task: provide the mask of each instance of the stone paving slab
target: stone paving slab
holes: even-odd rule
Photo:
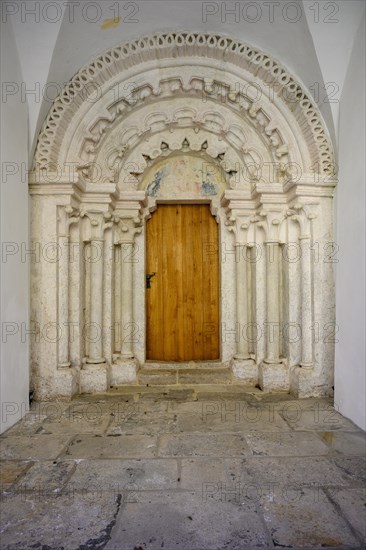
[[[32,466],[33,462],[31,461],[22,461],[13,460],[9,461],[0,461],[0,490],[6,490],[12,487],[13,484]]]
[[[166,412],[168,408],[168,402],[164,401],[156,402],[150,401],[126,400],[114,399],[112,400],[93,402],[72,403],[65,412],[64,414],[69,416],[76,415],[85,416],[88,418],[95,418],[104,414],[112,414],[122,416],[128,416],[137,413],[153,413]]]
[[[267,409],[257,405],[253,407],[247,404],[240,404],[239,402],[229,403],[225,402],[224,404],[212,403],[205,403],[203,408],[197,413],[178,414],[177,423],[177,430],[183,432],[204,432],[211,431],[216,433],[223,432],[240,432],[244,433],[259,432],[292,432],[291,428],[277,413],[273,413]]]
[[[53,435],[41,434],[43,435],[19,436],[13,436],[3,437],[0,448],[0,460],[7,460],[12,459],[17,460],[29,460],[56,459],[60,453],[64,450],[71,439],[71,437],[67,435]]]
[[[197,456],[218,457],[234,457],[252,454],[243,435],[236,434],[220,434],[212,433],[208,434],[196,433],[191,434],[164,434],[160,436],[159,441],[158,455],[162,457],[193,457]]]
[[[366,545],[366,488],[353,488],[351,489],[340,489],[330,495],[332,501],[336,503],[339,507],[343,516],[346,518],[354,529],[357,537]]]
[[[24,436],[34,435],[41,429],[43,422],[47,419],[47,415],[41,415],[37,413],[27,413],[23,418],[12,427],[5,432],[1,437],[14,436],[19,436],[26,435]]]
[[[78,459],[87,458],[101,459],[108,458],[151,458],[156,455],[157,445],[157,437],[134,435],[117,435],[111,436],[79,435],[74,437],[73,441],[69,445],[65,453],[65,457]]]
[[[366,457],[366,441],[365,434],[361,429],[356,432],[319,432],[318,434],[325,443],[329,446],[331,450],[335,451],[340,454],[357,455],[364,457]]]
[[[63,549],[67,550],[103,548],[108,541],[115,523],[115,519],[122,505],[122,498],[109,493],[80,495],[72,493],[66,495],[39,493],[35,494],[9,495],[0,504],[2,522],[1,539],[1,550]]]
[[[111,421],[111,415],[102,415],[98,417],[86,416],[81,417],[76,415],[69,417],[69,415],[61,417],[60,419],[53,419],[44,421],[37,433],[44,434],[100,434],[100,435],[106,432],[107,428]]]
[[[324,495],[314,497],[310,491],[286,491],[279,498],[275,499],[267,495],[259,502],[274,545],[280,547],[293,548],[336,547],[348,547],[359,548],[359,542],[346,522],[337,512],[335,508]]]
[[[232,483],[239,483],[243,486],[247,486],[253,482],[258,489],[258,493],[270,491],[269,486],[277,493],[289,485],[296,485],[302,488],[314,486],[315,490],[319,487],[348,487],[356,484],[360,485],[359,479],[351,476],[346,468],[342,469],[332,458],[322,457],[251,457],[242,459],[234,459],[228,462],[228,472]],[[349,470],[354,471],[357,465],[347,465]]]
[[[264,432],[258,432],[247,434],[246,438],[249,446],[255,455],[266,456],[310,456],[325,455],[329,453],[329,448],[316,434],[308,432],[268,433]]]
[[[280,410],[280,414],[284,419],[290,425],[292,429],[302,431],[323,431],[321,432],[338,430],[349,431],[353,431],[357,430],[354,423],[344,417],[331,406],[323,407],[315,407],[310,410],[304,409],[300,405],[299,407],[293,406],[284,407]]]
[[[366,458],[362,457],[363,456],[357,457],[335,456],[337,457],[331,457],[331,462],[341,471],[344,478],[349,480],[349,484],[353,484],[366,485]]]
[[[108,428],[107,433],[112,435],[121,434],[144,435],[158,435],[163,432],[173,432],[177,430],[177,415],[165,413],[133,413],[128,417],[124,418],[121,414],[115,416]]]
[[[76,466],[73,462],[63,461],[41,461],[33,464],[32,466],[14,487],[15,492],[23,494],[28,493],[44,494],[61,492],[71,475]]]
[[[227,464],[225,459],[209,458],[198,457],[193,459],[194,458],[180,459],[181,467],[180,486],[184,489],[195,489],[197,492],[206,491],[206,487],[211,484],[227,484],[231,483],[227,469]]]
[[[179,478],[177,461],[173,459],[157,459],[147,460],[119,460],[121,459],[84,460],[78,461],[74,472],[69,481],[69,486],[78,491],[86,490],[93,487],[97,490],[118,492],[125,491],[135,492],[143,490],[165,490],[178,488],[179,485],[178,476]]]
[[[183,550],[240,550],[260,548],[269,548],[269,543],[266,530],[258,513],[248,509],[244,506],[237,506],[231,503],[218,503],[211,501],[202,502],[201,497],[194,492],[180,492],[166,493],[153,493],[139,494],[139,503],[126,505],[119,516],[110,541],[106,546],[104,550],[128,550],[139,548],[146,550],[156,550],[162,548],[168,550],[178,549]]]

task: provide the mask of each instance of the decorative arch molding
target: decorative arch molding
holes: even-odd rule
[[[106,391],[112,385],[135,382],[139,366],[145,362],[145,247],[146,221],[160,202],[206,202],[219,225],[221,264],[221,362],[231,368],[236,382],[259,384],[266,391],[289,391],[299,396],[322,395],[331,393],[334,345],[326,346],[320,332],[334,323],[332,264],[325,258],[332,254],[332,195],[336,181],[332,145],[318,109],[294,77],[283,66],[267,54],[226,36],[195,33],[160,33],[118,46],[103,54],[76,74],[55,102],[40,132],[29,186],[32,199],[32,239],[47,250],[51,240],[61,252],[55,262],[43,255],[32,271],[32,319],[42,332],[50,319],[59,329],[58,341],[39,339],[32,343],[32,379],[37,398],[44,399],[84,392]],[[181,160],[187,169],[187,181],[202,171],[202,184],[195,195],[182,187],[170,188],[166,181],[174,181],[174,163]],[[166,178],[164,194],[151,193],[151,183],[160,169],[159,178]],[[86,327],[97,331],[88,338]],[[58,281],[54,289],[49,281]]]
[[[99,120],[95,121],[94,128],[101,136],[118,115],[137,107],[144,100],[164,97],[165,90],[164,81],[141,82],[141,75],[145,74],[153,67],[161,69],[164,65],[176,67],[187,65],[194,67],[206,67],[205,76],[188,81],[183,77],[166,83],[173,94],[201,94],[202,100],[220,98],[221,103],[233,106],[245,112],[270,140],[282,118],[290,120],[293,127],[295,122],[311,161],[311,166],[303,166],[305,173],[316,172],[326,175],[334,175],[334,156],[331,142],[318,108],[297,80],[276,60],[258,49],[229,37],[211,34],[178,32],[155,34],[114,47],[83,68],[74,76],[54,103],[41,131],[35,156],[35,166],[46,168],[66,160],[62,154],[68,132],[85,116],[86,107],[94,106],[107,96],[112,103],[116,97],[122,101],[114,101],[115,112],[99,109]],[[262,107],[262,98],[272,104],[272,111],[278,115],[268,119]],[[214,70],[207,71],[208,67],[219,68],[231,77],[225,81],[218,80]],[[116,88],[115,75],[126,75],[125,87]],[[248,86],[252,87],[260,96],[251,100]],[[96,138],[95,133],[89,139],[93,142]]]

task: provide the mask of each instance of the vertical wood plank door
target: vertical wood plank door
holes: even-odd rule
[[[151,288],[146,289],[147,338],[146,351],[147,359],[167,361],[210,360],[219,359],[219,269],[218,246],[218,226],[210,211],[209,205],[160,205],[147,223],[147,234],[146,239],[147,251],[146,274],[157,273],[151,280]]]

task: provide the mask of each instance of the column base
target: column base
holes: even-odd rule
[[[297,366],[292,369],[290,378],[291,386],[291,393],[295,396],[299,398],[333,396],[333,391],[331,385],[323,384],[319,383],[318,375],[315,371],[314,367],[309,367]]]
[[[271,393],[274,392],[284,392],[288,393],[290,390],[290,386],[289,371],[287,365],[283,363],[268,363],[264,361],[259,365],[259,384],[261,389],[265,392]]]
[[[256,386],[258,382],[258,367],[256,363],[250,358],[246,359],[241,359],[235,356],[232,360],[230,365],[233,374],[236,379],[235,381],[247,385]]]
[[[94,364],[104,364],[105,362],[105,358],[102,357],[98,358],[91,358],[87,357],[86,359],[86,363],[89,364],[93,365]]]
[[[80,371],[80,393],[92,393],[105,392],[109,389],[110,385],[110,367],[107,363],[93,364],[84,363],[82,368]]]
[[[125,384],[137,384],[137,372],[139,368],[139,364],[136,358],[124,358],[118,355],[114,360],[114,362],[111,366],[111,371],[110,386],[117,386]]]
[[[39,401],[69,400],[75,395],[79,393],[79,381],[80,367],[69,367],[67,368],[59,368],[49,377],[38,377],[35,379],[34,394],[34,400]]]

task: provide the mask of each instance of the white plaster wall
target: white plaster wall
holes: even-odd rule
[[[335,401],[341,413],[350,418],[359,426],[366,428],[366,410],[365,391],[366,387],[365,368],[365,204],[365,16],[359,27],[350,60],[340,104],[339,147],[339,158],[340,168],[337,198],[337,240],[339,247],[339,260],[336,273],[336,317],[339,328],[339,341],[336,347],[335,380]]]
[[[59,0],[48,2],[26,1],[18,0],[14,2],[4,2],[2,9],[2,21],[12,23],[21,65],[22,77],[18,85],[11,92],[21,101],[27,103],[29,120],[29,157],[31,161],[33,155],[37,137],[41,124],[52,104],[53,99],[57,96],[60,90],[58,83],[53,83],[48,77],[49,70],[59,30],[66,11],[65,1]]]
[[[2,168],[1,189],[1,226],[2,260],[0,265],[1,273],[1,320],[2,326],[0,383],[1,381],[1,433],[19,420],[28,404],[29,380],[29,354],[28,338],[23,331],[29,327],[28,316],[29,261],[22,261],[21,252],[22,246],[28,248],[28,188],[26,175],[28,151],[27,132],[27,105],[21,102],[17,96],[11,96],[1,102],[1,164]],[[1,65],[3,82],[18,83],[23,80],[12,25],[8,24],[1,24]],[[7,175],[10,171],[14,172],[13,176]]]
[[[335,2],[330,2],[323,0],[314,3],[307,0],[303,1],[304,10],[324,81],[312,84],[312,91],[321,109],[327,103],[331,108],[337,137],[340,98],[341,97],[356,31],[365,11],[365,2],[358,0],[343,0]]]

